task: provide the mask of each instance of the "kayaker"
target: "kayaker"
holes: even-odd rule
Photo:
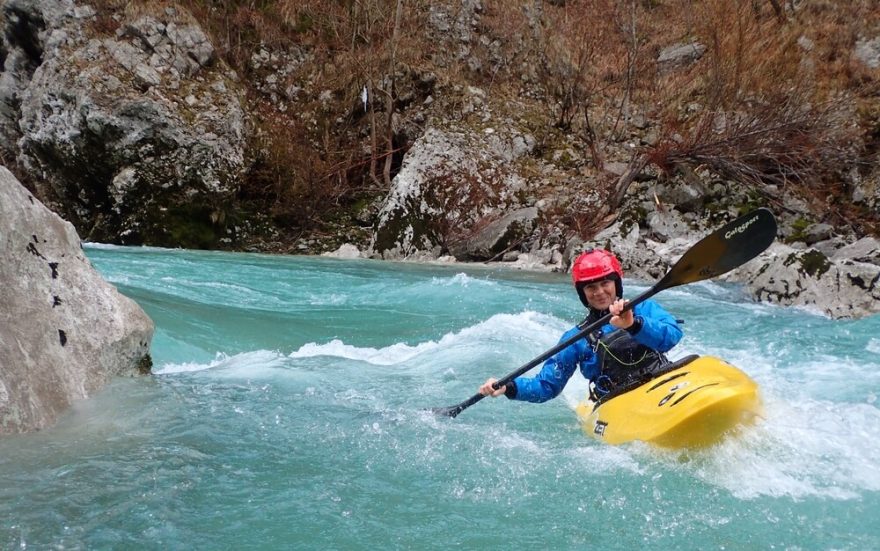
[[[533,402],[544,402],[558,396],[578,366],[585,378],[590,381],[591,397],[595,400],[629,383],[650,378],[651,374],[669,363],[664,354],[677,344],[683,335],[675,318],[654,301],[649,299],[637,304],[633,310],[622,311],[627,301],[623,300],[622,269],[619,260],[610,252],[603,249],[588,249],[575,260],[572,269],[572,279],[580,300],[588,309],[588,316],[582,323],[566,332],[559,341],[568,339],[584,327],[610,312],[612,316],[609,323],[548,359],[535,377],[520,377],[496,390],[492,388],[495,378],[488,379],[479,389],[480,394],[495,397],[503,394],[511,399]]]

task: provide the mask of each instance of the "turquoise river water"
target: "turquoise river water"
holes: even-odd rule
[[[501,549],[516,546],[526,549],[880,549],[880,317],[837,322],[806,311],[751,302],[736,286],[708,281],[665,291],[655,298],[684,322],[685,338],[670,355],[714,354],[742,368],[760,384],[766,416],[711,448],[698,451],[663,451],[641,443],[605,446],[583,435],[573,409],[587,387],[578,374],[558,399],[539,405],[485,399],[450,421],[423,410],[464,401],[487,376],[503,376],[555,344],[561,333],[584,315],[566,275],[524,273],[473,266],[442,266],[90,245],[86,253],[102,274],[146,310],[157,325],[153,344],[154,376],[117,380],[94,398],[79,402],[53,429],[0,439],[0,549]],[[634,296],[648,285],[626,279],[626,295]]]

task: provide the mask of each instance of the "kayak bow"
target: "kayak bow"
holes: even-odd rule
[[[749,422],[762,413],[757,384],[742,371],[718,358],[690,356],[670,366],[670,370],[630,390],[602,399],[597,403],[587,400],[580,403],[576,409],[585,432],[597,439],[612,445],[639,439],[661,447],[674,448],[688,448],[708,446],[720,440],[726,432],[738,425]]]

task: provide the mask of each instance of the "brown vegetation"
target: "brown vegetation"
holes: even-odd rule
[[[795,12],[782,11],[780,3],[735,3],[714,0],[702,2],[694,14],[695,37],[708,46],[705,56],[688,70],[661,80],[669,98],[663,118],[664,131],[658,144],[648,152],[648,159],[665,170],[682,163],[707,167],[729,180],[757,185],[774,184],[785,193],[787,187],[794,187],[797,195],[811,198],[821,208],[828,209],[830,199],[846,202],[849,170],[866,169],[873,151],[856,114],[867,105],[877,105],[878,75],[851,57],[858,37],[880,30],[880,17],[870,2],[857,1],[850,3],[806,2]],[[849,208],[836,208],[826,212],[839,215],[833,221],[846,224],[853,211]],[[700,102],[696,109],[687,109],[691,101]],[[838,190],[830,197],[829,185]]]
[[[462,41],[441,35],[427,23],[433,4],[443,4],[455,15],[456,6],[422,0],[354,0],[343,2],[320,0],[179,0],[213,36],[220,55],[248,85],[255,125],[254,168],[241,199],[266,203],[280,224],[307,228],[317,226],[333,212],[345,211],[361,197],[383,194],[413,136],[400,129],[406,106],[438,89],[472,82],[486,89],[496,111],[503,112],[507,98],[518,98],[517,109],[532,109],[528,118],[541,143],[548,147],[563,136],[580,144],[611,212],[622,199],[635,173],[652,164],[666,172],[681,164],[706,167],[728,179],[825,193],[829,185],[846,186],[842,175],[876,154],[880,135],[879,76],[851,57],[857,39],[880,34],[880,15],[873,0],[731,1],[723,0],[570,0],[551,2],[485,0],[468,55],[483,62],[470,66],[454,51]],[[256,86],[265,76],[252,63],[253,55],[263,49],[288,57],[301,52],[307,59],[284,77],[278,88],[299,87],[295,97],[275,99]],[[699,61],[673,68],[658,66],[657,59],[662,47],[694,41],[707,47]],[[618,178],[603,171],[607,160],[630,163],[631,171]],[[104,10],[119,10],[126,2],[103,0]],[[580,220],[586,233],[595,229]],[[455,103],[436,104],[439,111]],[[437,112],[439,118],[459,115]]]

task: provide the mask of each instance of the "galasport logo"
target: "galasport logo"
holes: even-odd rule
[[[606,428],[608,424],[607,422],[597,420],[594,427],[594,432],[596,435],[603,436]]]
[[[741,225],[725,233],[724,236],[727,240],[731,239],[732,237],[742,233],[759,218],[756,216],[746,221]]]

